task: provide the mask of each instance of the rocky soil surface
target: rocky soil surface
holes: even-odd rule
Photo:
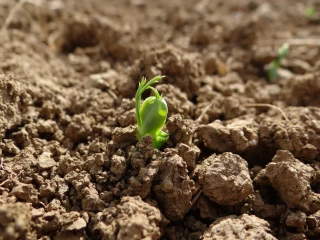
[[[255,1],[161,0],[157,1],[137,0],[71,0],[67,1],[55,0],[1,0],[0,5],[0,135],[0,240],[28,239],[99,239],[122,240],[189,239],[284,239],[289,240],[320,239],[320,8],[319,1]],[[166,76],[156,87],[168,103],[169,115],[164,129],[170,136],[166,145],[160,150],[152,148],[150,136],[137,141],[134,96],[139,82],[144,75],[148,80],[157,75]],[[289,54],[282,60],[277,79],[269,82],[265,68],[277,55],[277,49],[285,42],[290,44]]]

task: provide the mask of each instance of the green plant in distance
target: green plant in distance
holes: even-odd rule
[[[280,66],[281,60],[288,54],[290,46],[288,43],[285,43],[278,49],[277,53],[278,53],[276,58],[270,63],[267,69],[267,73],[269,82],[273,81],[274,80],[278,77],[278,70]]]

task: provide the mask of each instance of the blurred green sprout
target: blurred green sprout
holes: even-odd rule
[[[312,6],[308,6],[310,7],[306,7],[304,13],[305,17],[311,18],[312,17],[316,14],[316,9]]]
[[[288,54],[290,46],[288,43],[284,43],[278,50],[277,53],[278,53],[276,58],[268,65],[267,70],[268,79],[270,82],[274,80],[278,77],[278,70],[280,66],[281,62],[282,59]]]
[[[164,99],[158,92],[155,88],[151,87],[152,84],[160,81],[164,76],[156,76],[147,83],[146,78],[142,78],[142,80],[139,84],[135,97],[136,109],[136,116],[138,127],[138,132],[137,136],[139,141],[146,135],[151,135],[153,140],[152,145],[156,148],[161,148],[168,140],[169,136],[166,132],[162,131],[162,129],[166,122],[168,111],[167,103]],[[155,96],[151,96],[144,100],[144,101],[141,105],[141,96],[146,89],[152,90]]]

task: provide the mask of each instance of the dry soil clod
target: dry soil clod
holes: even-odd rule
[[[315,173],[314,169],[310,166],[304,164],[298,160],[294,158],[290,152],[283,150],[279,150],[270,163],[266,166],[265,175],[268,177],[271,184],[278,192],[282,200],[286,203],[289,208],[298,208],[304,211],[313,213],[319,210],[320,206],[320,200],[319,195],[313,192],[310,185],[315,178]]]
[[[247,162],[238,155],[230,153],[224,153],[221,155],[212,155],[206,159],[198,166],[196,170],[196,174],[202,187],[203,192],[210,200],[222,205],[234,205],[242,202],[247,196],[253,192],[252,180],[250,179],[248,167]]]

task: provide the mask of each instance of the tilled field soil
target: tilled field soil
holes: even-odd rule
[[[23,1],[1,0],[0,8],[0,102],[0,239],[107,239],[129,240],[152,239],[320,239],[320,5],[318,1],[271,0],[267,2],[255,0],[245,1],[173,0],[113,0]],[[169,115],[164,131],[171,135],[166,145],[160,150],[152,148],[150,136],[137,141],[134,96],[140,80],[145,76],[148,80],[157,75],[167,76],[155,86],[168,103]],[[267,80],[266,67],[277,55],[277,50],[285,41],[291,44],[288,56],[283,59],[279,72],[279,78],[271,82]],[[316,13],[307,15],[304,10],[312,6]]]

